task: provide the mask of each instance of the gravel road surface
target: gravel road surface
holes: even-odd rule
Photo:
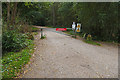
[[[88,44],[78,39],[75,39],[69,36],[59,33],[55,32],[55,30],[53,29],[46,29],[45,28],[44,33],[46,36],[46,38],[44,39],[40,39],[40,32],[39,34],[35,36],[35,43],[36,45],[34,54],[33,54],[29,65],[24,72],[23,76],[21,77],[26,78],[117,78],[118,76],[118,50],[117,46],[110,46],[104,45],[100,46]]]

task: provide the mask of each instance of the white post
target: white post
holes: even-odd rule
[[[74,35],[76,39],[76,28],[75,22],[73,22],[72,27],[73,32],[75,35]]]

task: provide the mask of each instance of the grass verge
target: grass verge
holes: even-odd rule
[[[89,44],[101,46],[102,45],[92,40],[91,41],[87,40],[83,40],[84,42]],[[72,30],[64,32],[70,35],[72,35],[73,38],[77,38],[74,36],[73,37],[74,33]],[[82,35],[77,33],[76,32],[76,36],[82,37]]]
[[[27,45],[29,46],[19,52],[10,52],[3,56],[2,59],[2,75],[3,79],[6,78],[13,78],[17,77],[17,75],[21,70],[23,66],[24,68],[24,65],[28,63],[30,59],[31,55],[32,52],[33,54],[34,50],[34,45],[32,39],[30,43],[31,44]]]
[[[93,41],[85,40],[83,41],[89,44],[101,46],[102,45],[98,43]]]
[[[66,33],[70,35],[74,35],[74,32],[72,31],[63,31]]]

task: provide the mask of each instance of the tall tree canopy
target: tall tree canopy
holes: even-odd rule
[[[118,25],[119,25],[118,18],[118,7],[119,3],[115,2],[107,2],[103,3],[93,2],[56,2],[38,2],[40,3],[34,2],[18,2],[13,3],[3,3],[3,16],[4,22],[7,22],[8,26],[17,24],[19,22],[27,22],[28,24],[37,25],[47,26],[62,27],[71,27],[71,25],[73,21],[77,23],[77,22],[82,24],[82,32],[91,34],[93,37],[93,39],[104,40],[118,40],[119,31],[118,33],[119,28]]]

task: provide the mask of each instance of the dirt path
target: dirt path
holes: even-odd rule
[[[45,33],[47,37],[46,39],[40,40],[40,32],[39,34],[35,36],[36,49],[33,56],[34,56],[34,60],[33,58],[32,63],[29,68],[28,66],[28,70],[23,76],[23,78],[103,78],[101,77],[108,78],[117,78],[118,76],[118,49],[117,47],[107,46],[97,46],[88,44],[83,42],[83,41],[72,38],[69,36],[68,36],[54,32],[54,30],[50,29],[52,30],[45,30],[44,33]]]

